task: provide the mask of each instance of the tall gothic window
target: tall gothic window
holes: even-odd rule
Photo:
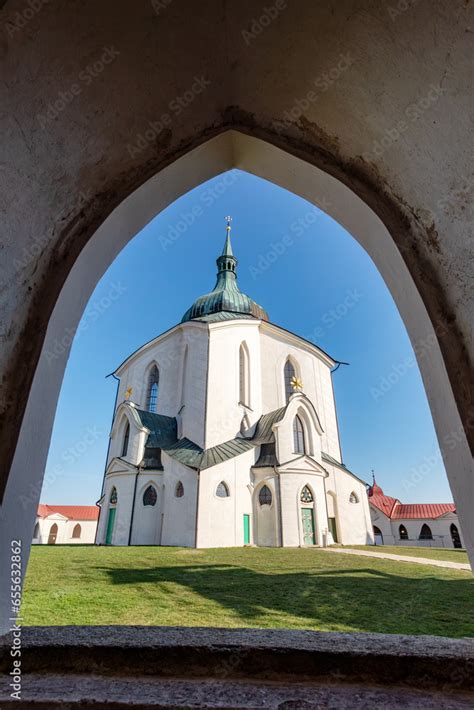
[[[158,369],[156,365],[154,365],[149,375],[147,394],[146,407],[148,411],[152,412],[156,412],[157,408],[159,387],[159,373]]]
[[[184,487],[182,482],[180,480],[176,486],[175,493],[176,498],[177,497],[183,497],[184,495]]]
[[[117,491],[115,487],[113,487],[111,492],[109,501],[110,505],[116,505],[118,497],[117,496]]]
[[[155,506],[157,499],[157,492],[153,485],[149,485],[146,489],[143,495],[143,506]]]
[[[249,357],[246,345],[242,343],[239,349],[239,402],[249,407]]]
[[[433,539],[432,532],[430,528],[427,524],[423,524],[420,532],[419,539],[422,540],[431,540]]]
[[[284,369],[284,374],[285,394],[286,402],[288,402],[290,397],[293,393],[293,389],[291,383],[293,377],[296,377],[296,372],[292,362],[288,359],[285,364]]]
[[[305,454],[305,443],[304,430],[302,422],[299,416],[296,415],[293,422],[293,447],[294,453]]]
[[[129,442],[130,430],[130,426],[128,420],[127,422],[124,433],[121,456],[124,457],[127,455]]]

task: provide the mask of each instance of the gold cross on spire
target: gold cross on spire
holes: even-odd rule
[[[232,220],[232,217],[230,216],[226,216],[225,219],[227,223],[226,230],[228,232],[230,232],[231,228],[231,226],[230,224]]]

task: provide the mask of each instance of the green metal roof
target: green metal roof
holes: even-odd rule
[[[218,320],[228,320],[228,314],[236,314],[241,317],[254,318],[262,320],[268,320],[268,316],[265,310],[248,296],[240,291],[237,282],[236,268],[238,263],[233,253],[230,238],[230,227],[228,226],[225,244],[223,251],[216,261],[218,267],[217,280],[214,288],[211,292],[199,297],[185,313],[181,322],[184,322],[197,319],[201,320],[203,317],[219,313],[222,316]]]
[[[177,439],[177,429],[176,420],[173,418],[132,408],[140,423],[151,431],[147,440],[143,462],[145,468],[155,468],[154,463],[160,461],[156,448],[161,449],[170,456],[184,465],[197,470],[203,470],[235,457],[258,446],[276,441],[272,429],[273,425],[282,419],[286,410],[286,406],[261,416],[257,423],[255,434],[252,438],[236,438],[205,450],[187,438]]]

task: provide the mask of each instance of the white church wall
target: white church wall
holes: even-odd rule
[[[322,450],[339,460],[340,453],[336,414],[329,362],[323,361],[310,346],[293,336],[266,324],[261,323],[261,360],[262,382],[262,399],[263,411],[270,411],[286,405],[283,370],[286,360],[290,357],[303,384],[303,391],[312,402],[316,410],[324,431],[321,440]]]
[[[272,469],[259,469],[253,469],[254,487],[252,496],[253,500],[253,533],[252,542],[256,545],[266,547],[276,547],[280,545],[280,518],[279,495],[279,484],[277,478]],[[271,491],[271,504],[260,505],[259,494],[264,485]]]
[[[253,527],[252,504],[250,481],[250,468],[255,459],[255,451],[250,451],[201,472],[200,477],[199,492],[197,548],[241,546],[244,544],[244,514],[250,515],[250,542],[253,538]],[[222,480],[227,486],[230,493],[229,497],[225,498],[217,496],[216,491],[218,485]]]
[[[345,545],[359,545],[374,544],[372,524],[365,484],[354,476],[337,467],[326,463],[323,464],[330,474],[326,481],[326,493],[335,493],[337,514],[336,524],[338,531],[338,542]],[[358,502],[350,502],[352,492],[356,495]]]
[[[163,499],[165,504],[161,538],[161,545],[194,547],[195,543],[197,480],[197,472],[184,466],[163,453],[163,461],[165,470],[164,483],[165,489]],[[181,481],[184,491],[181,497],[176,496],[176,487]]]
[[[236,437],[239,434],[243,417],[246,413],[252,426],[261,415],[261,383],[259,322],[254,320],[235,320],[210,325],[209,362],[208,378],[210,383],[207,399],[205,449]],[[249,380],[250,402],[240,404],[239,380],[239,352],[241,343],[246,343],[249,357]],[[248,407],[242,406],[247,403]]]
[[[136,490],[135,502],[133,516],[131,540],[131,545],[158,545],[161,531],[161,517],[164,509],[163,492],[163,472],[154,472],[142,471],[138,476]],[[144,500],[144,494],[150,485],[156,490],[157,498],[155,505],[145,505]],[[128,501],[131,511],[133,498]]]
[[[105,483],[104,500],[101,510],[97,540],[98,544],[105,544],[108,515],[110,504],[110,496],[114,486],[117,491],[117,502],[115,519],[111,545],[128,545],[129,540],[133,494],[135,483],[135,474],[128,473],[114,473],[107,475]]]

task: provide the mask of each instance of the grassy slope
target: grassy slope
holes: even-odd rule
[[[422,557],[430,559],[449,561],[463,563],[469,563],[469,559],[465,550],[437,548],[411,547],[382,545],[384,546],[365,546],[356,545],[352,546],[346,546],[355,549],[364,549],[372,551],[416,557]]]
[[[470,573],[419,565],[344,555],[335,555],[316,550],[251,548],[200,550],[152,547],[120,548],[84,546],[33,546],[27,574],[22,612],[25,625],[102,624],[127,624],[283,628],[366,631],[457,636],[474,636],[474,581]]]

